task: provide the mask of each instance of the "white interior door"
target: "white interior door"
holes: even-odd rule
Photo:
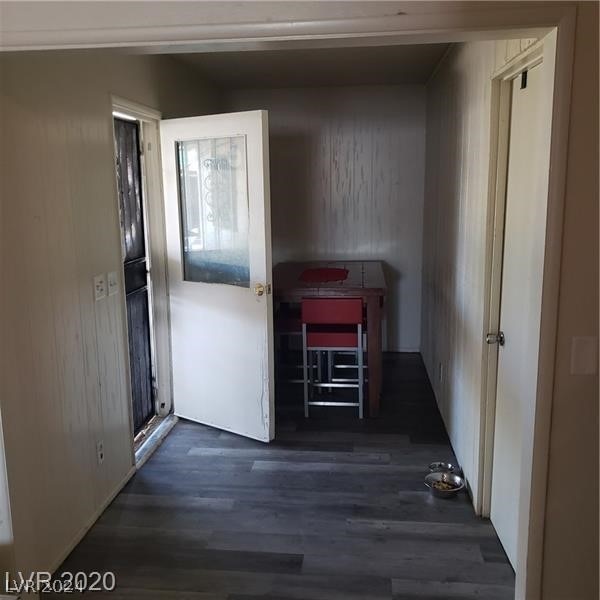
[[[178,416],[263,441],[269,441],[274,435],[271,262],[268,142],[268,116],[265,110],[161,121],[161,134],[169,281],[174,410]]]
[[[516,565],[519,522],[519,499],[521,490],[522,460],[522,438],[527,415],[535,405],[540,327],[542,284],[546,221],[547,188],[543,186],[544,176],[543,169],[548,170],[548,145],[543,142],[549,125],[545,120],[543,89],[543,62],[528,71],[526,87],[521,87],[521,75],[512,81],[512,94],[506,202],[506,208],[500,315],[500,330],[505,334],[505,343],[499,349],[491,499],[491,519],[512,565]]]

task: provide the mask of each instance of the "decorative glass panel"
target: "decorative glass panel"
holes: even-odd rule
[[[183,264],[184,280],[197,282],[220,283],[249,287],[249,269],[248,224],[249,216],[246,162],[246,141],[244,136],[228,137],[177,142],[177,149],[182,227]]]

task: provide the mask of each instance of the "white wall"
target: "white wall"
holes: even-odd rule
[[[599,62],[598,3],[578,2],[578,8],[567,173],[557,340],[555,381],[553,399],[545,522],[543,576],[541,597],[545,600],[586,600],[599,597],[598,488],[599,383],[597,371],[587,374],[574,374],[570,371],[573,336],[591,336],[598,342],[599,313],[599,258],[598,235],[599,204],[598,197],[599,182],[598,93]]]
[[[422,352],[453,445],[474,490],[477,486],[477,445],[481,376],[482,307],[475,300],[483,298],[485,203],[480,200],[487,197],[487,148],[489,143],[490,77],[494,70],[532,42],[513,40],[493,46],[490,42],[464,44],[455,48],[428,86],[426,185],[424,221]],[[573,336],[598,336],[598,5],[579,1],[578,10],[568,158],[555,376],[550,437],[541,591],[543,600],[585,600],[598,597],[598,477],[588,475],[598,473],[598,372],[574,376],[570,371]],[[438,363],[446,364],[444,382],[438,379]],[[583,492],[581,481],[590,483]]]
[[[385,261],[389,292],[386,311],[388,350],[413,351],[420,348],[421,270],[425,127],[425,87],[418,85],[380,86],[285,89],[241,90],[228,93],[225,98],[227,110],[268,109],[270,122],[271,182],[273,262],[307,259],[380,259]]]
[[[488,182],[491,106],[491,75],[494,71],[495,47],[493,41],[455,45],[427,87],[427,145],[423,248],[422,355],[455,452],[473,491],[478,489],[478,449],[482,376],[485,281]]]
[[[545,526],[542,598],[546,600],[585,600],[598,597],[598,478],[590,475],[598,472],[598,374],[572,376],[569,370],[572,337],[577,335],[598,336],[598,139],[597,135],[598,7],[596,3],[579,2],[571,118],[567,178],[567,197],[564,232],[557,348],[557,366],[553,400],[553,412],[549,464],[549,483]],[[43,386],[37,381],[32,382],[31,359],[16,373],[10,372],[35,346],[25,339],[19,344],[21,330],[27,332],[27,339],[37,340],[27,325],[28,315],[19,313],[16,306],[6,304],[5,267],[3,263],[2,295],[3,311],[9,320],[17,316],[17,326],[11,326],[10,335],[3,324],[3,348],[10,350],[2,359],[2,406],[9,403],[6,396],[20,394],[20,384],[41,390]],[[94,257],[101,251],[85,241],[76,247],[81,250],[82,276],[80,286],[86,295],[89,276],[96,272]],[[79,107],[80,116],[71,131],[81,131],[70,155],[77,164],[77,149],[94,148],[93,137],[81,137],[90,128],[82,129],[84,107]],[[15,260],[15,246],[4,241],[10,232],[9,226],[2,225],[2,258],[7,261]],[[28,424],[26,416],[17,423],[17,430],[6,437],[26,436],[32,428],[35,436],[38,428]],[[124,81],[114,89],[123,96],[139,88]],[[137,91],[137,100],[143,101],[147,91],[159,107],[157,89],[145,88],[146,92]],[[472,7],[467,6],[464,23],[472,23]],[[22,278],[30,280],[44,270],[37,266],[33,274],[24,274]],[[5,180],[8,164],[3,156],[1,181]],[[78,195],[86,200],[85,207],[94,208],[94,202],[83,194]],[[12,113],[22,116],[40,114],[40,108],[36,111]],[[541,12],[556,3],[537,3]],[[178,18],[178,11],[162,6],[174,18]],[[115,14],[115,22],[120,22],[122,10],[120,6]],[[42,293],[38,301],[46,306],[49,302]],[[105,147],[103,153],[105,164],[109,159],[109,151]],[[447,302],[448,298],[437,298],[436,306]],[[62,77],[61,82],[71,87],[73,82]],[[34,493],[44,488],[36,480]],[[86,315],[93,311],[93,303],[88,303]],[[36,470],[23,476],[38,478]],[[53,148],[45,142],[45,156]],[[97,384],[92,384],[92,395],[97,395]],[[103,188],[108,189],[106,167]],[[581,492],[582,481],[588,482],[585,492]],[[25,6],[26,18],[30,18],[31,9]],[[485,3],[493,10],[497,10],[495,3]],[[3,204],[7,201],[3,182]],[[93,347],[94,333],[87,343]],[[46,465],[42,456],[40,470]],[[132,8],[137,19],[140,11]],[[26,180],[28,190],[34,184]],[[19,291],[19,301],[26,295]],[[15,223],[11,218],[10,227],[14,229]],[[3,222],[7,220],[4,207]],[[22,91],[19,97],[27,99]],[[60,24],[61,37],[64,24]]]
[[[93,302],[92,279],[96,274],[122,270],[116,190],[110,93],[162,110],[165,117],[198,114],[212,109],[213,92],[199,84],[197,76],[168,57],[139,57],[87,52],[75,54],[30,54],[1,56],[2,78],[2,237],[2,417],[13,523],[15,568],[26,572],[56,568],[67,551],[132,469],[131,435],[125,359],[127,352],[122,294]],[[96,462],[96,441],[104,442],[105,458],[101,467]]]

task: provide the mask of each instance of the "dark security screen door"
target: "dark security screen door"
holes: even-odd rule
[[[155,413],[151,356],[148,277],[142,194],[139,135],[139,126],[137,122],[114,118],[114,124],[116,147],[116,165],[123,250],[129,348],[134,426],[134,434],[138,433]]]

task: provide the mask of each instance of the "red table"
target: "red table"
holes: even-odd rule
[[[276,265],[273,270],[274,294],[276,300],[282,302],[300,302],[302,298],[319,297],[361,297],[367,309],[367,354],[369,383],[368,388],[369,416],[378,415],[381,389],[382,353],[381,325],[383,301],[387,290],[383,273],[382,263],[378,261],[314,261],[312,262],[287,262]],[[346,269],[348,273],[345,279],[334,281],[304,281],[302,275],[308,269],[323,269],[323,268]],[[305,274],[304,279],[313,279]]]

